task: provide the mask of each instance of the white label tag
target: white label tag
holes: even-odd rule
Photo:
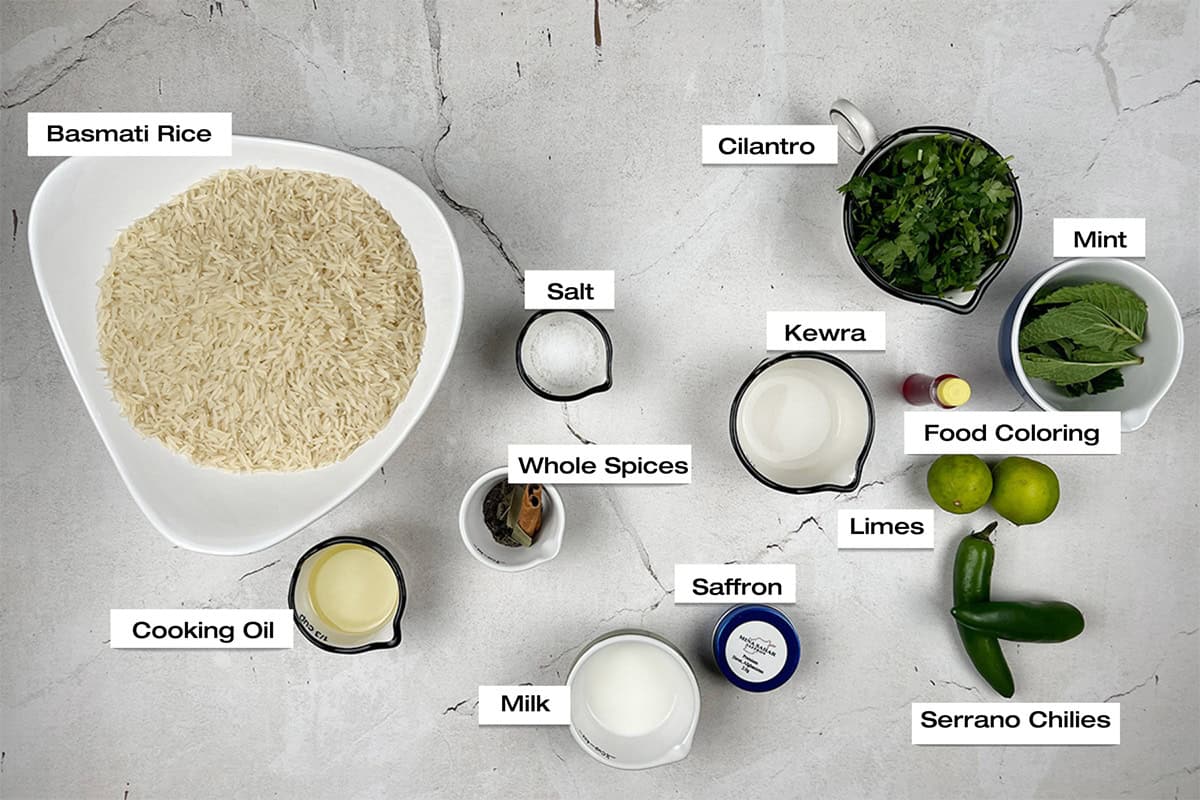
[[[970,702],[966,703],[912,703],[912,745],[1120,745],[1120,703],[1081,702],[1077,703]]]
[[[1044,454],[1073,455],[1088,454],[1107,455],[1121,453],[1120,412],[969,412],[955,410],[939,412],[904,412],[904,445],[906,454],[956,454],[997,455],[1014,454],[1029,455]]]
[[[591,309],[610,310],[615,308],[615,285],[614,272],[610,270],[529,270],[524,273],[524,291],[525,309]]]
[[[288,609],[113,609],[110,613],[110,647],[116,649],[287,649],[293,647],[293,612]]]
[[[677,564],[675,568],[674,599],[675,604],[728,604],[750,600],[767,601],[776,604],[792,604],[796,602],[796,564]]]
[[[702,164],[837,164],[837,129],[833,124],[810,125],[743,125],[702,125]]]
[[[776,677],[786,664],[788,652],[786,643],[775,626],[760,620],[750,620],[739,625],[731,631],[725,645],[723,656],[727,665],[743,680],[753,683],[763,683]]]
[[[1144,258],[1146,253],[1146,218],[1053,218],[1053,257],[1058,258],[1078,257],[1082,256]]]
[[[508,445],[508,481],[513,482],[533,482],[555,484],[686,484],[691,482],[692,464],[691,445]]]
[[[563,685],[552,685],[542,686],[519,685],[515,686],[479,686],[478,722],[479,726],[496,725],[570,725],[570,687]]]
[[[179,156],[230,156],[232,151],[232,116],[230,112],[152,112],[32,112],[27,115],[28,156],[119,156],[128,157]]]
[[[872,510],[838,510],[838,549],[934,549],[934,513],[932,509],[876,509]]]
[[[885,313],[877,311],[803,312],[799,311],[773,311],[767,313],[767,350],[774,351],[811,350],[834,351],[881,351],[885,349]]]

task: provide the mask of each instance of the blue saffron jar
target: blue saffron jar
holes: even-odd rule
[[[716,663],[723,674],[734,686],[749,692],[766,692],[784,685],[796,671],[801,657],[801,644],[799,636],[789,618],[776,608],[766,605],[748,604],[736,606],[728,610],[717,623],[713,635],[713,652]]]

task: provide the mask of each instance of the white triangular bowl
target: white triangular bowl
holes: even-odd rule
[[[233,136],[232,156],[151,158],[72,157],[57,166],[43,182],[32,204],[28,229],[32,263],[41,296],[55,337],[90,415],[131,494],[150,521],[168,539],[183,548],[207,553],[234,555],[258,551],[279,542],[318,519],[353,493],[393,454],[426,410],[451,361],[461,325],[465,287],[458,249],[447,222],[430,197],[411,181],[372,161],[316,145],[277,139]],[[119,232],[181,191],[218,170],[251,166],[318,171],[347,178],[375,197],[399,223],[414,252],[422,282],[427,330],[421,361],[410,390],[385,427],[343,461],[320,469],[289,473],[240,474],[196,466],[156,440],[144,438],[124,418],[108,387],[97,347],[97,283],[109,259],[109,251]]]

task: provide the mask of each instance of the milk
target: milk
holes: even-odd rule
[[[580,687],[582,700],[596,721],[605,729],[620,736],[635,737],[648,734],[658,729],[668,720],[679,699],[679,693],[683,687],[680,666],[670,654],[661,648],[643,642],[627,641],[613,644],[599,650],[590,657],[576,678],[576,684]]]

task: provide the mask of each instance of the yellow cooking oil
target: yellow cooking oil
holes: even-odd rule
[[[375,550],[356,543],[341,543],[330,547],[318,554],[308,577],[308,594],[310,602],[317,615],[327,624],[348,634],[367,634],[377,630],[389,622],[395,614],[399,601],[399,585],[394,571],[385,559]]]

